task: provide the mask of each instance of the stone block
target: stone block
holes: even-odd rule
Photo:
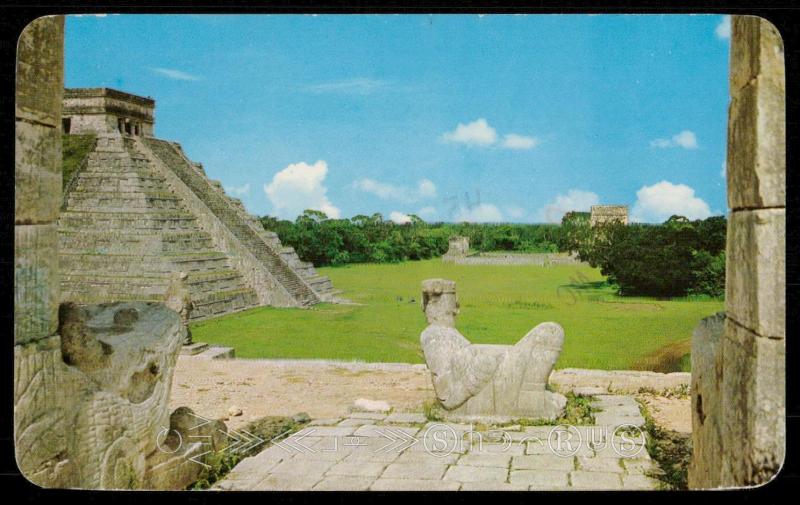
[[[381,477],[387,479],[402,479],[425,480],[441,480],[448,467],[446,464],[426,463],[392,463],[387,467]]]
[[[415,464],[419,463],[438,464],[455,464],[459,457],[464,457],[459,454],[437,455],[430,454],[424,451],[404,451],[395,461],[399,463],[410,463]]]
[[[474,452],[470,452],[459,459],[457,464],[461,465],[483,467],[493,467],[508,468],[512,457],[510,454],[475,454]]]
[[[722,349],[722,336],[724,332],[725,316],[722,312],[702,320],[695,329],[692,336],[692,351],[691,355],[692,375],[692,425],[693,455],[689,470],[689,486],[694,489],[714,487],[719,481],[719,473],[723,447],[720,428],[720,421],[723,417],[721,391],[723,372]]]
[[[457,464],[449,467],[444,476],[444,481],[473,482],[487,481],[502,482],[506,482],[508,475],[508,469],[504,468],[489,466],[473,466]]]
[[[34,20],[26,26],[19,38],[17,49],[16,100],[15,117],[60,129],[63,90],[64,28],[64,16],[46,16]]]
[[[453,481],[431,480],[409,479],[381,478],[373,483],[370,487],[370,491],[458,491],[461,483]]]
[[[767,76],[759,75],[742,88],[732,93],[729,115],[727,162],[728,205],[732,210],[785,206],[786,164],[785,97],[785,87]]]
[[[420,431],[419,428],[400,426],[388,426],[370,424],[359,426],[353,433],[354,436],[363,437],[378,437],[385,438],[387,442],[394,438],[400,438],[405,439],[406,437],[410,438]],[[398,434],[400,433],[406,434],[405,436]],[[339,426],[342,426],[341,422]]]
[[[424,415],[415,413],[393,413],[384,419],[384,422],[388,423],[405,424],[422,424],[427,422],[427,419]]]
[[[783,465],[785,446],[785,340],[764,338],[753,333],[728,320],[725,325],[725,333],[722,342],[722,352],[724,359],[722,390],[723,415],[719,421],[722,425],[722,442],[726,443],[721,464],[721,485],[757,485],[770,480]],[[726,442],[730,440],[738,441],[733,444]]]
[[[58,242],[57,227],[54,223],[40,225],[15,225],[14,294],[15,343],[21,343],[46,337],[55,333],[58,325],[58,308],[60,299],[58,254],[57,247]]]
[[[372,477],[377,478],[383,471],[387,465],[383,462],[367,461],[344,461],[336,464],[327,471],[326,476],[336,476],[359,477],[363,478]]]
[[[335,477],[327,477],[312,488],[313,491],[367,491],[375,479],[370,478],[337,476]]]
[[[274,475],[289,475],[294,476],[319,474],[320,476],[329,470],[336,462],[331,461],[316,459],[311,455],[303,455],[303,457],[296,457],[283,461],[273,468],[270,473]]]
[[[729,218],[727,248],[726,275],[726,315],[745,327],[764,337],[781,338],[785,336],[785,209],[763,209],[732,212]]]
[[[782,83],[785,79],[784,47],[782,38],[776,27],[766,19],[755,16],[732,16],[732,23],[730,85],[732,91],[742,88],[755,78],[759,76],[765,76],[778,82]]]
[[[612,490],[622,488],[621,474],[613,472],[591,471],[579,471],[571,472],[569,478],[573,488],[589,490]]]
[[[531,490],[540,490],[563,489],[569,486],[567,471],[549,470],[512,470],[510,473],[509,482],[514,485],[529,485]]]
[[[519,469],[526,470],[560,470],[569,471],[575,469],[574,457],[564,457],[553,455],[526,455],[522,456],[514,456],[510,467],[515,470]]]
[[[528,490],[528,486],[523,484],[513,484],[504,482],[486,481],[480,481],[478,482],[464,482],[459,490],[464,491],[524,491]]]
[[[260,481],[251,487],[249,485],[247,490],[266,491],[307,491],[312,489],[315,485],[323,480],[322,474],[316,473],[298,474],[270,474]]]
[[[655,479],[646,476],[644,475],[637,474],[633,475],[622,475],[623,487],[626,490],[655,490],[659,489],[659,481]]]
[[[608,472],[619,473],[623,473],[624,471],[620,458],[606,458],[584,457],[577,457],[577,465],[579,470]]]
[[[61,146],[61,135],[59,130],[53,127],[24,121],[17,121],[15,128],[15,224],[43,224],[57,220],[62,202],[61,195],[62,185]]]

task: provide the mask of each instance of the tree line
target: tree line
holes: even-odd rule
[[[469,237],[471,250],[480,251],[555,252],[575,252],[584,261],[595,267],[599,267],[610,283],[616,285],[620,294],[665,297],[699,295],[724,296],[726,219],[722,216],[692,221],[676,215],[659,225],[609,223],[593,227],[589,225],[589,212],[568,212],[559,224],[491,224],[426,222],[417,216],[410,216],[410,222],[401,224],[383,218],[382,214],[358,215],[348,219],[330,219],[321,211],[307,210],[293,221],[264,216],[260,219],[265,229],[276,232],[283,244],[294,247],[301,259],[319,266],[359,263],[388,263],[439,257],[447,251],[450,236],[460,235]]]

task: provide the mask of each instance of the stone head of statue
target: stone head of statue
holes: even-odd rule
[[[454,281],[443,279],[429,279],[422,282],[422,308],[425,313],[429,325],[434,325],[451,327],[455,327],[455,318],[459,312],[459,304],[456,295],[456,286]]]

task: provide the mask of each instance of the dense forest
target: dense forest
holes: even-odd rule
[[[620,294],[665,297],[700,295],[719,297],[724,296],[726,219],[722,215],[694,221],[676,215],[658,225],[636,224],[624,225],[614,223],[590,228],[588,213],[576,212],[567,213],[560,224],[502,224],[428,223],[414,215],[409,223],[399,224],[384,219],[381,214],[355,216],[349,219],[330,219],[321,211],[307,210],[294,221],[282,220],[269,216],[261,217],[264,228],[276,232],[283,244],[294,247],[300,257],[319,266],[374,262],[383,263],[439,257],[447,251],[450,235],[469,236],[471,248],[476,251],[577,252],[581,259],[600,269],[609,282],[617,286]]]

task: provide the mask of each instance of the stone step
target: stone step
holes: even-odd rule
[[[280,254],[264,241],[262,235],[250,223],[243,209],[229,201],[218,182],[203,177],[172,143],[149,138],[144,140],[145,144],[187,185],[248,249],[263,263],[265,267],[296,301],[300,305],[309,305],[319,301],[315,293],[303,280],[300,274],[292,270]]]
[[[151,231],[131,230],[117,230],[113,231],[97,230],[73,230],[61,228],[59,232],[59,250],[72,253],[97,254],[105,253],[116,254],[137,254],[148,255],[186,253],[200,252],[212,250],[213,244],[211,236],[204,232],[178,232],[156,233]]]
[[[255,293],[252,289],[247,288],[215,292],[199,298],[193,301],[194,309],[191,315],[191,320],[201,320],[243,310],[254,307],[258,305],[258,300]]]
[[[163,301],[168,286],[169,276],[165,275],[158,277],[133,275],[128,277],[111,275],[105,275],[94,272],[85,275],[69,273],[65,275],[62,271],[61,282],[61,296],[64,301],[78,301],[82,303],[97,303],[111,301],[139,300],[144,301]]]
[[[180,201],[175,195],[167,193],[145,192],[136,191],[96,192],[82,191],[76,188],[67,197],[68,208],[74,211],[111,212],[146,212],[152,210],[183,210]]]
[[[108,192],[141,191],[158,190],[164,188],[165,179],[163,177],[144,175],[137,172],[132,172],[112,174],[101,172],[96,173],[82,172],[78,177],[73,186],[73,191],[103,191]]]
[[[205,273],[194,273],[188,276],[187,282],[192,298],[198,298],[213,293],[241,289],[245,289],[246,286],[241,275],[235,269],[226,269]]]
[[[195,356],[199,358],[210,359],[233,359],[235,356],[235,352],[234,348],[229,347],[217,346],[212,346]]]
[[[191,356],[199,354],[209,349],[209,345],[205,343],[195,342],[193,344],[187,345],[182,346],[180,353],[182,355],[189,355]]]
[[[153,230],[166,231],[177,230],[194,231],[198,229],[195,216],[181,212],[158,211],[140,212],[89,212],[68,210],[61,213],[59,220],[59,227],[67,229],[134,230]]]

